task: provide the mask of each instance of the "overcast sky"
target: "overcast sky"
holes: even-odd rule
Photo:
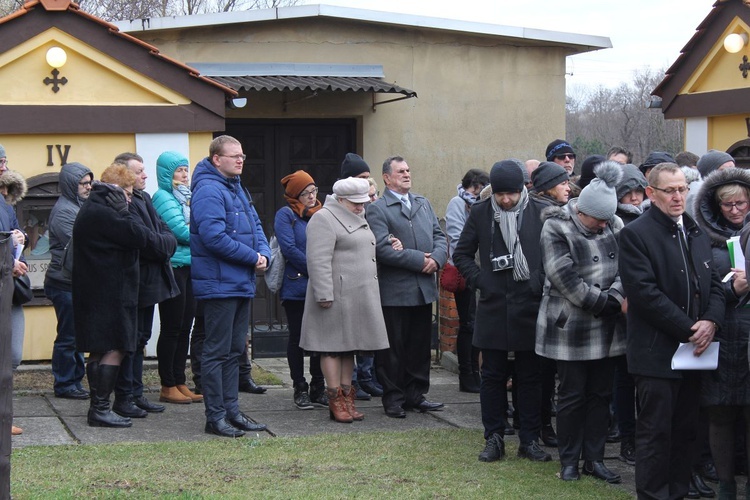
[[[573,75],[567,78],[568,87],[583,84],[593,86],[602,85],[612,87],[628,80],[636,69],[647,67],[655,69],[667,68],[676,60],[682,48],[694,34],[697,27],[710,11],[715,0],[636,0],[618,1],[594,0],[481,0],[302,0],[308,4],[325,4],[489,23],[606,36],[611,39],[613,48],[586,53],[568,58],[567,71]]]

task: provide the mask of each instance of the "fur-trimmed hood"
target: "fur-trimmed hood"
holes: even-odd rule
[[[14,206],[26,196],[27,192],[27,185],[24,177],[16,171],[8,170],[0,176],[0,187],[6,186],[8,190],[8,193],[5,198],[7,203],[12,206]]]
[[[739,230],[728,225],[728,221],[722,216],[720,208],[715,198],[716,189],[726,184],[741,184],[750,189],[750,171],[740,168],[732,168],[724,170],[717,170],[708,175],[704,180],[694,200],[693,213],[697,224],[711,238],[712,246],[725,248],[727,239],[739,234]]]

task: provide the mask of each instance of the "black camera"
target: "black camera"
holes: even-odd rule
[[[514,268],[514,258],[512,254],[508,254],[493,258],[491,261],[493,271],[501,271]]]

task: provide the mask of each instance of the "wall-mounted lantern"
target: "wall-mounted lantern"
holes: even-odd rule
[[[56,93],[60,90],[60,85],[65,85],[68,81],[66,77],[59,78],[60,73],[59,70],[67,61],[67,54],[63,48],[55,46],[47,50],[46,57],[46,62],[53,68],[51,72],[53,78],[47,77],[42,81],[46,85],[52,85],[53,92]]]

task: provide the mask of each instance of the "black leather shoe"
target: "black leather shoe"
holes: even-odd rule
[[[701,464],[697,471],[705,480],[716,483],[719,481],[718,475],[713,460],[705,463]]]
[[[502,436],[497,433],[493,433],[486,441],[485,449],[479,454],[478,459],[480,461],[487,462],[491,462],[499,460],[505,457],[505,444]]]
[[[373,397],[381,397],[383,394],[383,390],[377,386],[371,381],[364,381],[360,383],[361,389]]]
[[[257,385],[253,379],[250,376],[248,379],[240,382],[239,387],[239,391],[242,392],[254,394],[263,394],[267,392],[267,388]]]
[[[480,387],[477,383],[473,373],[469,373],[467,374],[459,374],[459,391],[463,392],[472,393],[480,393]]]
[[[206,433],[218,435],[218,436],[234,438],[244,436],[245,432],[228,423],[226,419],[221,419],[214,422],[206,422],[204,429]]]
[[[152,403],[149,401],[142,395],[134,398],[134,402],[137,407],[149,413],[160,413],[165,410],[165,406],[163,405]]]
[[[437,402],[431,402],[427,400],[424,400],[419,403],[413,406],[413,409],[421,412],[432,411],[438,411],[444,409],[444,404]]]
[[[400,406],[396,405],[386,408],[385,409],[385,413],[388,417],[395,418],[406,418],[406,411]]]
[[[79,400],[84,400],[89,399],[89,393],[81,389],[76,388],[60,393],[56,393],[55,396],[57,398]]]
[[[547,453],[541,449],[536,441],[531,442],[526,444],[521,444],[518,449],[517,456],[521,458],[526,458],[532,461],[539,462],[546,462],[552,460],[551,455]]]
[[[567,466],[562,466],[561,470],[559,474],[560,479],[564,481],[576,481],[580,479],[580,474],[577,465],[569,465]]]
[[[685,498],[692,499],[699,499],[700,497],[700,493],[698,492],[694,482],[692,478],[691,477],[689,484],[688,492],[685,497]]]
[[[554,429],[551,424],[547,424],[542,426],[541,433],[541,438],[542,442],[545,446],[552,447],[558,447],[558,442],[556,433]]]
[[[127,397],[123,399],[119,399],[115,398],[115,401],[112,407],[112,411],[123,417],[134,418],[144,418],[147,416],[147,412],[136,406],[132,397]]]
[[[713,498],[717,495],[714,490],[706,484],[700,474],[694,472],[691,477],[691,487],[695,486],[694,487],[700,497],[705,498]]]
[[[226,420],[233,426],[238,429],[251,432],[257,432],[264,431],[268,428],[266,425],[253,422],[244,414],[241,411],[238,416],[234,417],[228,417]]]
[[[583,474],[605,481],[611,484],[616,484],[621,482],[621,476],[609,470],[602,461],[584,461]]]

